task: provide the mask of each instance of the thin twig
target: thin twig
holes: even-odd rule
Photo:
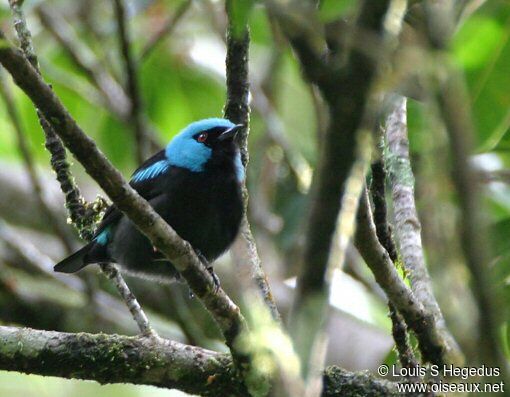
[[[149,155],[149,142],[143,120],[143,104],[138,79],[138,65],[132,53],[132,47],[128,24],[128,17],[125,5],[124,0],[114,0],[114,8],[117,25],[118,35],[125,72],[127,80],[126,82],[127,90],[130,100],[130,118],[135,138],[137,162],[141,164]]]
[[[94,206],[87,206],[72,176],[69,163],[67,162],[65,149],[58,133],[62,133],[54,127],[63,128],[57,123],[49,123],[46,115],[37,108],[38,119],[45,135],[45,146],[51,154],[51,164],[65,196],[66,206],[73,224],[77,229],[81,237],[87,241],[91,240],[93,233],[93,228],[98,212],[94,213]],[[33,67],[33,72],[40,76],[38,61],[33,48],[31,35],[21,8],[21,3],[16,0],[9,0],[15,20],[14,24],[20,40],[24,55],[28,61],[30,66],[26,65],[25,68]],[[133,294],[126,294],[127,287],[116,267],[106,264],[101,269],[108,269],[109,278],[113,280],[122,297],[127,299],[126,304],[131,312],[136,312],[134,319],[137,323],[141,332],[147,335],[155,336],[156,334],[151,328],[144,313]],[[0,39],[4,38],[2,33],[0,31]],[[50,91],[49,87],[45,85]]]
[[[100,266],[103,273],[113,282],[121,296],[125,302],[135,321],[138,325],[142,335],[146,336],[157,337],[157,333],[153,330],[145,313],[138,302],[136,298],[130,290],[122,276],[117,268],[110,264],[101,264]]]

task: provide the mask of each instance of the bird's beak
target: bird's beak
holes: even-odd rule
[[[233,139],[236,135],[239,130],[245,126],[242,124],[238,124],[228,129],[221,134],[218,138],[219,141],[224,141],[229,139]]]

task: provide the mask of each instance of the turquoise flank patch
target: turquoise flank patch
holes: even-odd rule
[[[235,155],[234,163],[237,181],[240,183],[244,180],[245,176],[245,170],[241,160],[241,156],[239,152]]]
[[[167,170],[170,165],[167,160],[161,160],[148,167],[140,170],[135,173],[132,178],[132,181],[137,182],[154,178],[163,173]]]
[[[94,239],[98,244],[103,246],[107,245],[110,239],[110,227],[107,227]]]

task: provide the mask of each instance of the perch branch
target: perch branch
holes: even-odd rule
[[[221,288],[217,291],[211,275],[196,256],[190,244],[182,240],[177,234],[127,182],[99,150],[94,141],[84,133],[50,88],[41,78],[20,52],[10,46],[1,32],[0,39],[4,42],[0,50],[0,63],[10,72],[16,83],[51,122],[58,127],[57,131],[62,140],[93,179],[97,181],[116,206],[128,216],[133,222],[176,267],[186,280],[195,294],[204,304],[216,321],[236,359],[244,356],[234,348],[234,341],[238,335],[246,329],[245,321],[238,308],[230,299]]]

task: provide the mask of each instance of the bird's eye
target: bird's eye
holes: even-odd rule
[[[207,134],[206,133],[202,133],[197,137],[197,141],[203,143],[201,142],[205,142],[207,138]]]

